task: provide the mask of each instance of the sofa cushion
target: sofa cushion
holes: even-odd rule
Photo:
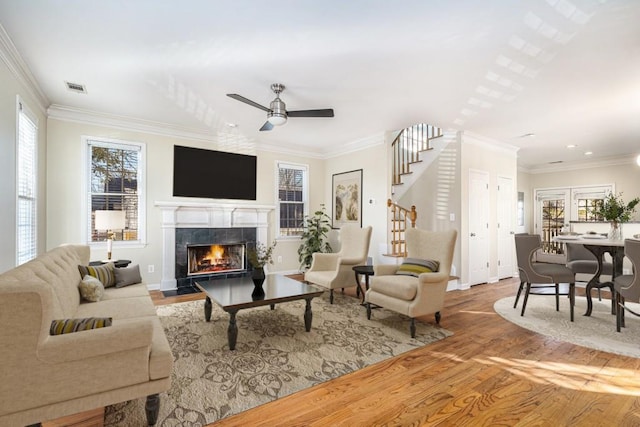
[[[115,286],[116,282],[114,268],[114,264],[111,262],[103,265],[97,266],[87,266],[79,265],[78,268],[80,272],[81,278],[88,274],[96,278],[101,281],[105,288]]]
[[[375,292],[406,301],[410,301],[414,299],[417,293],[418,279],[415,277],[407,275],[388,275],[386,276],[373,276],[371,279],[371,283],[370,288]]]
[[[127,286],[123,288],[119,288],[113,287],[106,289],[102,300],[123,299],[134,297],[144,297],[149,295],[146,284],[138,283],[138,284]]]
[[[150,297],[137,297],[110,299],[105,298],[99,302],[93,303],[86,303],[80,304],[74,317],[84,318],[85,317],[113,317],[114,320],[129,319],[140,317],[151,316],[156,315],[155,307]],[[104,293],[106,294],[109,292],[109,288]]]
[[[105,318],[84,318],[66,319],[52,320],[50,328],[50,335],[57,335],[93,329],[111,326],[112,324],[112,318],[109,317]]]
[[[116,287],[119,288],[139,283],[142,281],[140,273],[139,266],[138,264],[127,267],[121,268],[116,268],[114,271],[115,275]]]
[[[83,299],[92,302],[96,302],[101,300],[104,294],[104,287],[101,281],[96,278],[92,276],[87,274],[83,278],[79,285],[79,290],[81,295]]]
[[[434,260],[426,260],[414,258],[406,258],[404,262],[399,266],[395,274],[402,275],[407,275],[417,277],[422,273],[438,272],[439,268],[439,262]]]

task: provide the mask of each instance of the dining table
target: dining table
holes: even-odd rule
[[[611,293],[611,314],[616,315],[616,308],[613,281],[615,277],[622,274],[623,269],[624,249],[624,239],[610,239],[603,235],[599,234],[585,234],[581,235],[559,235],[552,238],[552,241],[562,243],[581,244],[588,250],[595,255],[597,262],[597,270],[586,286],[585,291],[587,302],[587,309],[584,315],[590,317],[593,307],[591,292],[592,289],[608,288]],[[612,261],[612,274],[611,281],[600,281],[601,273],[602,275],[604,255],[608,253],[611,257]]]

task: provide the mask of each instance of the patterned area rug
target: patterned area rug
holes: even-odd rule
[[[560,312],[555,311],[555,298],[551,296],[530,296],[524,316],[520,316],[523,301],[521,296],[517,309],[512,308],[516,297],[509,297],[498,300],[494,305],[494,310],[505,319],[531,331],[570,343],[616,354],[640,358],[640,318],[627,312],[625,316],[626,326],[620,333],[616,333],[616,318],[611,313],[611,300],[605,299],[599,302],[596,296],[593,300],[593,311],[590,317],[583,316],[586,310],[587,304],[585,297],[576,297],[574,322],[570,322],[569,311],[569,302],[567,297],[560,297]],[[639,304],[626,304],[636,312],[640,309]]]
[[[307,333],[303,326],[304,300],[278,304],[273,312],[268,306],[239,311],[237,316],[238,336],[236,350],[230,352],[227,341],[228,315],[214,304],[210,324],[204,321],[203,300],[157,307],[157,312],[162,322],[172,349],[175,362],[171,390],[161,395],[161,408],[158,426],[201,426],[268,402],[452,335],[450,331],[418,321],[416,339],[411,339],[409,332],[409,319],[383,309],[374,309],[371,320],[366,320],[366,310],[355,298],[337,294],[333,305],[329,304],[326,295],[312,300],[313,320],[311,332]],[[105,421],[106,426],[145,426],[144,398],[107,407]]]

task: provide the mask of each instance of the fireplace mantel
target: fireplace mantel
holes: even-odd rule
[[[162,264],[162,277],[160,287],[162,291],[176,289],[175,266],[175,228],[229,228],[256,227],[256,241],[267,244],[268,240],[268,230],[269,224],[268,215],[276,208],[272,205],[266,205],[235,203],[213,203],[162,201],[156,201],[155,206],[161,209],[161,223],[163,239]]]

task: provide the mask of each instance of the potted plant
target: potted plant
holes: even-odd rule
[[[256,287],[261,289],[262,284],[265,279],[264,266],[267,264],[273,264],[272,253],[278,241],[274,241],[272,245],[268,246],[260,242],[256,242],[255,245],[249,246],[247,248],[247,256],[249,262],[253,268],[252,274],[252,278]]]
[[[320,210],[315,211],[312,216],[306,216],[303,224],[304,230],[301,236],[302,242],[298,250],[300,265],[301,270],[308,269],[311,265],[313,257],[313,253],[318,252],[326,253],[333,251],[328,241],[327,236],[331,228],[331,219],[325,210],[323,203]]]
[[[635,198],[626,204],[624,202],[622,198],[622,193],[615,194],[609,193],[597,206],[595,214],[611,224],[610,230],[608,236],[609,239],[616,240],[622,239],[622,233],[620,224],[628,222],[635,211],[636,205],[640,202],[640,198]]]

